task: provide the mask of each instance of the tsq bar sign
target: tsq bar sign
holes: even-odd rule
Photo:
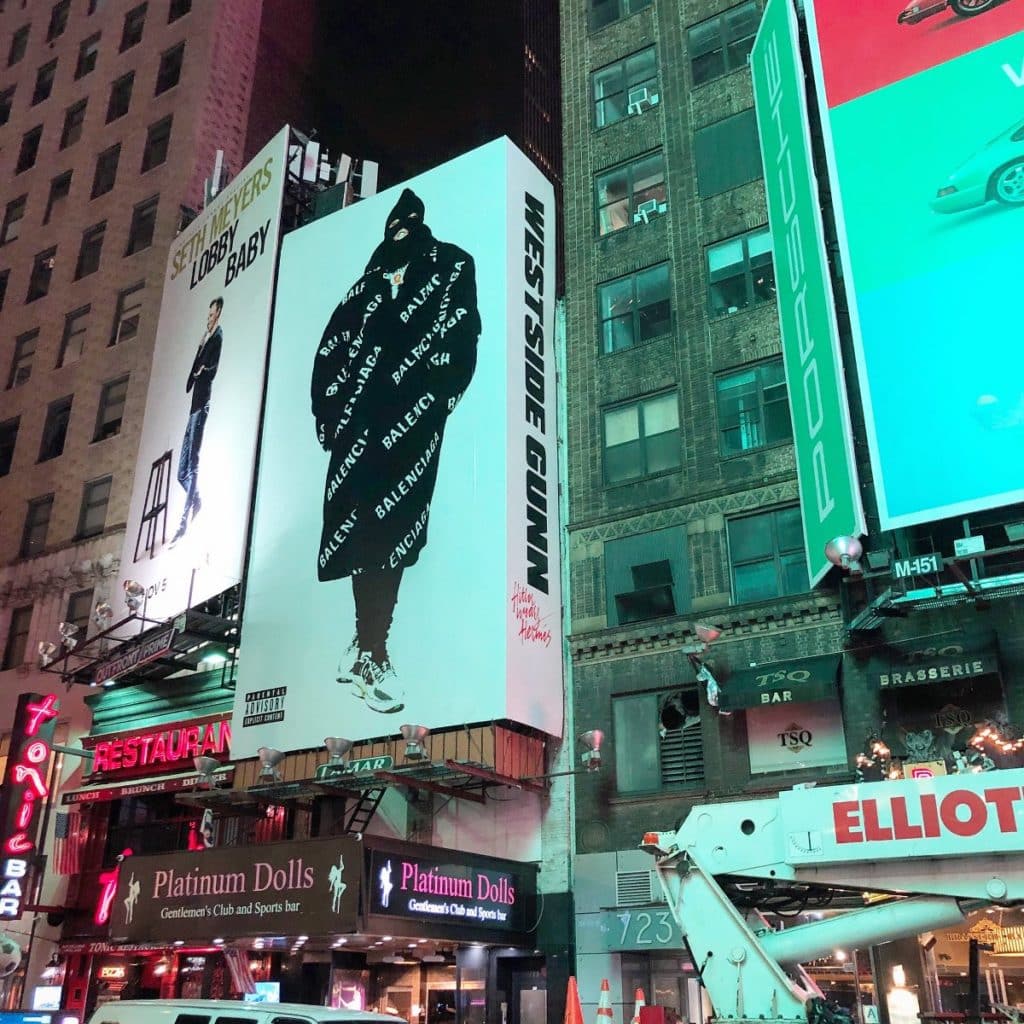
[[[825,243],[812,157],[795,11],[790,0],[769,0],[750,57],[776,275],[780,328],[793,426],[808,572],[813,587],[831,567],[824,554],[825,545],[835,537],[863,535],[865,527],[852,445],[852,434],[831,284],[825,260]]]

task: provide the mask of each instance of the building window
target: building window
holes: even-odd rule
[[[168,19],[168,23],[172,23],[190,12],[192,0],[170,0]]]
[[[30,25],[26,24],[14,32],[12,36],[8,57],[8,67],[15,65],[24,57],[27,47]]]
[[[689,609],[690,603],[685,527],[672,527],[649,533],[606,542],[604,547],[605,565],[606,608],[609,626],[621,625],[663,617],[683,614]]]
[[[87,322],[91,307],[86,305],[66,315],[59,357],[57,367],[62,367],[76,361],[81,357],[84,346],[87,330]]]
[[[590,26],[592,30],[599,29],[620,19],[650,6],[652,0],[590,0],[589,4],[590,12]]]
[[[613,697],[612,715],[616,769],[616,785],[619,793],[655,792],[666,787],[695,787],[703,785],[705,776],[699,697],[696,687],[688,686],[654,692]]]
[[[120,46],[120,51],[122,52],[141,42],[146,16],[147,4],[143,3],[129,11],[125,16]]]
[[[98,57],[98,52],[101,33],[96,33],[83,41],[80,45],[75,74],[75,79],[79,79],[89,74],[95,69]]]
[[[107,509],[111,488],[112,478],[108,476],[101,479],[92,481],[85,484],[79,518],[77,536],[80,540],[101,534],[105,526]]]
[[[32,365],[36,348],[39,331],[35,329],[18,336],[15,341],[15,346],[7,385],[8,389],[20,386],[28,381],[31,377]]]
[[[60,457],[64,450],[71,413],[73,400],[73,396],[66,396],[49,404],[43,432],[38,462],[43,462]]]
[[[30,303],[46,296],[49,290],[55,265],[56,248],[54,247],[36,255],[33,264],[25,303]]]
[[[26,210],[27,194],[10,201],[6,206],[2,228],[0,228],[0,244],[6,244],[18,238],[20,233],[20,223]]]
[[[13,85],[0,92],[0,126],[7,123],[10,117],[16,86]]]
[[[54,213],[59,210],[63,201],[67,199],[69,194],[72,180],[72,172],[68,171],[52,179],[43,221],[43,225],[49,223]]]
[[[53,503],[53,494],[31,500],[28,504],[25,523],[19,554],[21,558],[25,558],[40,554],[45,548]]]
[[[43,130],[41,124],[23,135],[20,149],[15,168],[15,173],[21,173],[35,165]]]
[[[601,128],[614,123],[630,115],[641,113],[660,102],[654,46],[594,72],[592,80],[595,126]]]
[[[74,592],[69,596],[65,617],[65,621],[74,625],[78,628],[80,637],[85,637],[89,629],[93,605],[94,589],[87,589]]]
[[[7,670],[18,668],[24,663],[33,610],[33,606],[29,605],[13,609],[9,625],[7,639],[4,650],[2,669]]]
[[[707,251],[707,261],[709,285],[709,306],[711,315],[716,316],[731,314],[760,303],[774,300],[776,291],[771,236],[766,228],[710,246]]]
[[[746,67],[761,15],[758,4],[752,0],[690,28],[687,34],[687,47],[691,63],[693,85],[699,85],[736,69]]]
[[[155,124],[148,129],[141,167],[141,174],[149,170],[164,163],[167,157],[172,125],[172,117],[168,116]]]
[[[598,211],[598,233],[602,236],[642,222],[646,223],[667,209],[663,155],[660,151],[596,176],[595,182]]]
[[[126,114],[129,110],[134,78],[134,73],[130,72],[116,80],[112,83],[106,118],[106,122],[109,123]]]
[[[66,111],[60,144],[62,150],[74,144],[81,137],[85,118],[87,102],[83,100],[71,107]]]
[[[671,311],[668,263],[664,263],[599,286],[598,294],[601,340],[601,350],[606,354],[623,350],[668,333],[671,328]]]
[[[93,199],[110,191],[115,185],[119,161],[120,144],[115,144],[100,153],[97,158],[91,195]]]
[[[57,67],[57,60],[53,60],[38,69],[31,104],[34,105],[44,101],[51,95]]]
[[[141,318],[142,302],[141,294],[145,286],[145,281],[135,284],[119,292],[115,312],[114,320],[109,345],[113,345],[130,340],[137,335]]]
[[[681,464],[678,404],[677,394],[673,391],[604,411],[604,472],[606,484],[614,484],[678,468]]]
[[[762,177],[762,164],[754,112],[750,109],[696,131],[694,139],[694,154],[700,197],[709,197]]]
[[[157,75],[154,95],[159,95],[177,85],[179,81],[182,67],[185,44],[182,43],[172,49],[165,52],[161,57]]]
[[[159,197],[153,197],[135,206],[129,231],[128,242],[125,255],[131,255],[148,248],[152,243],[154,234]]]
[[[99,267],[105,231],[106,223],[103,222],[86,230],[83,234],[76,268],[75,279],[79,279],[95,272]]]
[[[52,41],[59,37],[66,29],[71,0],[61,0],[53,6],[46,38],[48,42]]]
[[[722,454],[727,456],[790,440],[792,432],[787,389],[782,360],[777,358],[740,371],[719,376],[716,380],[716,393]]]
[[[809,586],[799,505],[727,521],[734,604],[753,602],[806,592]]]
[[[96,427],[93,439],[93,443],[118,435],[121,431],[129,377],[125,376],[117,380],[106,383],[102,389],[99,402]]]
[[[20,422],[20,417],[15,417],[0,423],[0,477],[7,475],[10,471],[15,450]]]

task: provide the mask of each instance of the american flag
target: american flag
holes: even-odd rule
[[[242,950],[231,948],[224,948],[222,952],[226,961],[234,989],[240,994],[254,994],[256,990],[256,985],[250,969],[248,954]]]
[[[68,812],[57,812],[55,816],[55,852],[54,863],[56,872],[61,875],[73,875],[81,872],[82,850],[88,838],[88,833],[84,826],[83,817],[77,810]]]

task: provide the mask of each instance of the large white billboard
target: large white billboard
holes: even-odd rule
[[[282,248],[233,725],[234,756],[253,756],[261,745],[286,750],[318,747],[329,734],[357,739],[397,733],[405,722],[431,728],[504,718],[560,736],[562,706],[553,315],[556,217],[552,187],[508,140],[498,140],[378,196],[359,202],[287,236]]]
[[[242,577],[277,254],[289,131],[284,128],[173,242],[166,270],[150,380],[120,570],[120,584],[132,579],[146,587],[145,618],[165,620],[237,583]]]

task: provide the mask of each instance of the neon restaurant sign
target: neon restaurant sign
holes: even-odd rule
[[[19,697],[11,736],[9,753],[0,796],[0,822],[3,830],[0,834],[0,920],[21,917],[30,887],[31,870],[38,856],[37,839],[42,809],[50,794],[48,778],[54,732],[59,705],[56,695],[29,694]]]
[[[228,754],[231,740],[230,724],[226,719],[202,723],[179,722],[130,734],[99,738],[93,737],[83,742],[93,750],[92,775],[114,776],[131,772],[133,777],[174,770],[183,766],[190,766],[196,756],[222,756]]]

